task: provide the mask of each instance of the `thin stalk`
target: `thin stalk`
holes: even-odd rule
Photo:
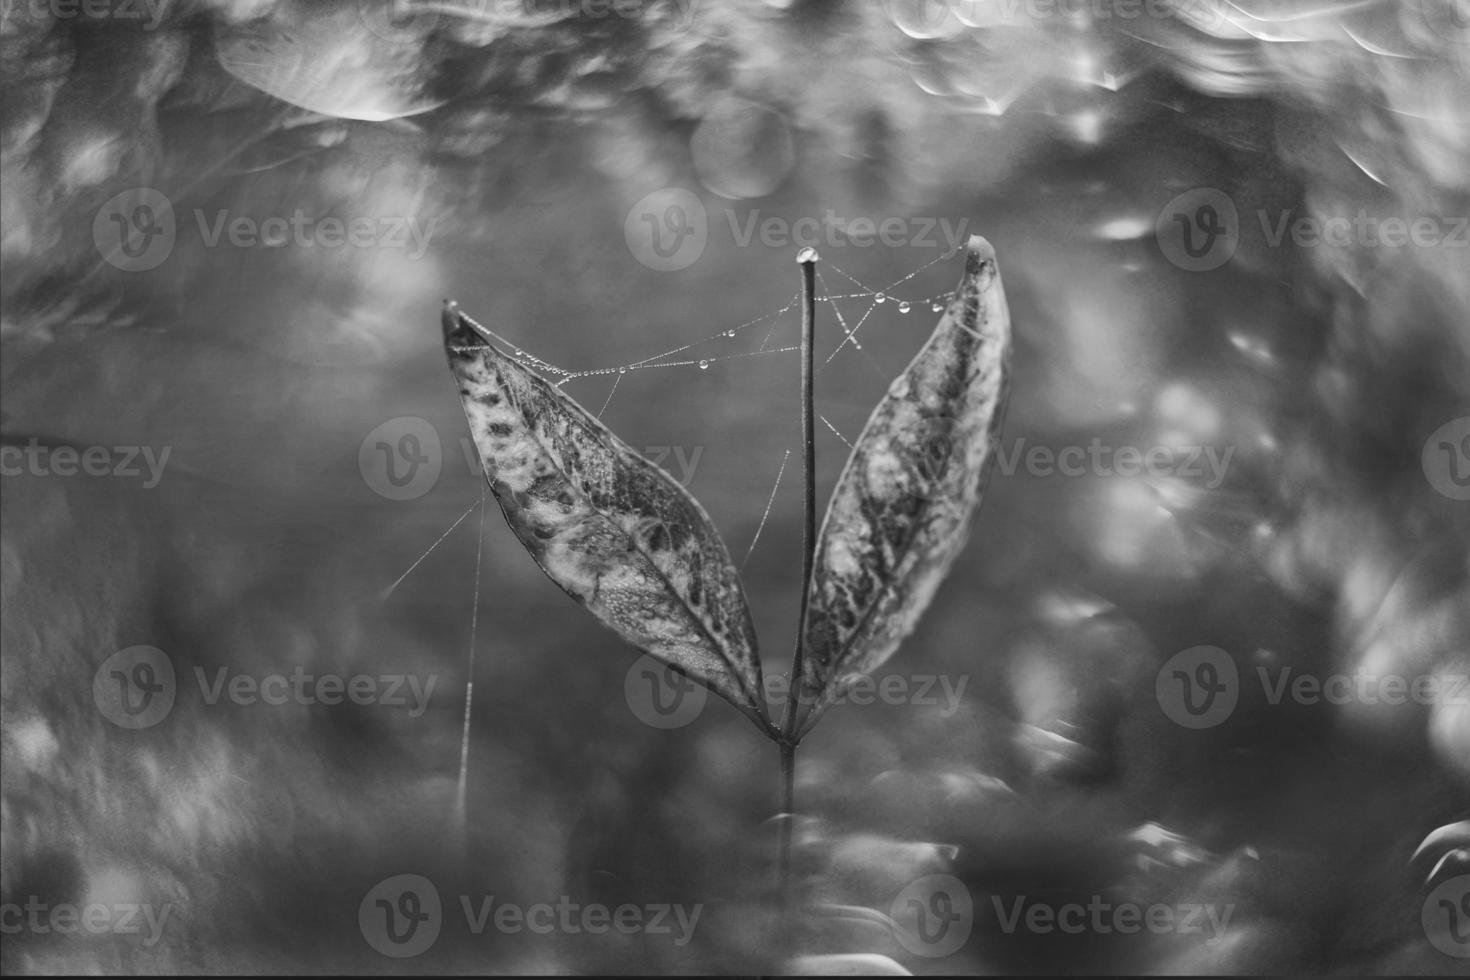
[[[800,348],[801,372],[801,411],[803,446],[803,556],[800,605],[788,698],[779,745],[782,788],[778,851],[778,886],[783,945],[789,940],[790,866],[792,830],[795,817],[794,781],[797,742],[792,738],[804,667],[804,629],[808,604],[808,586],[812,573],[816,540],[814,359],[815,303],[815,264],[819,257],[813,248],[803,248],[797,257],[802,273],[802,331]]]
[[[804,627],[808,609],[809,585],[813,569],[816,533],[814,370],[815,290],[815,263],[820,259],[814,248],[803,248],[798,256],[802,277],[801,401],[801,415],[803,434],[803,556],[800,605],[793,659],[790,688],[793,695],[787,702],[783,727],[783,741],[792,741],[797,714],[796,710],[804,667]]]
[[[780,823],[779,846],[780,887],[780,899],[784,912],[788,899],[788,893],[794,798],[794,778],[796,746],[783,741],[779,744],[782,787],[781,811],[784,816]]]

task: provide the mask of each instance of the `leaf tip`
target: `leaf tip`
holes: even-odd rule
[[[966,274],[978,273],[980,267],[986,263],[994,263],[996,259],[995,249],[987,239],[979,235],[971,235],[966,243],[967,261]]]
[[[458,302],[450,299],[445,299],[441,310],[441,324],[446,340],[452,339],[464,327]]]

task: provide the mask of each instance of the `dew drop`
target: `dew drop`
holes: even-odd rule
[[[629,370],[627,366],[620,366],[618,370],[618,374],[626,374]]]
[[[899,303],[898,309],[901,314],[905,314],[911,311],[911,304],[907,301],[903,301]]]
[[[880,292],[875,295],[874,300],[877,304],[882,304],[887,301],[887,297],[886,293]]]
[[[943,311],[945,305],[941,302],[936,300],[931,303],[931,310],[937,313]]]
[[[813,263],[819,260],[819,256],[815,248],[809,246],[801,248],[798,253],[796,259],[798,263]]]
[[[698,366],[700,370],[708,370],[710,363],[710,361],[706,359],[702,359],[698,362]]]
[[[862,346],[860,342],[853,341],[852,345],[855,350],[862,350]]]
[[[736,335],[736,331],[734,329],[730,329],[725,332],[725,337],[729,339],[734,339]]]

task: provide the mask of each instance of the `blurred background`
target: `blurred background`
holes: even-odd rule
[[[1102,446],[1167,450],[1162,472],[1000,466],[970,544],[917,631],[880,674],[958,698],[836,707],[801,747],[790,951],[800,967],[969,972],[1460,972],[1470,843],[1462,826],[1415,853],[1432,830],[1470,817],[1470,694],[1416,700],[1275,698],[1257,676],[1433,678],[1447,692],[1470,670],[1470,14],[1462,0],[734,0],[401,0],[8,0],[0,8],[3,489],[3,956],[6,972],[758,972],[773,963],[776,750],[717,698],[665,728],[639,700],[638,657],[545,580],[491,506],[479,538],[481,489],[439,337],[438,304],[451,296],[703,501],[743,570],[769,675],[787,669],[799,598],[800,530],[799,454],[794,253],[820,249],[818,493],[823,502],[872,406],[928,335],[963,263],[946,252],[973,232],[996,245],[1016,330],[1006,450]],[[460,903],[698,904],[692,936],[471,928]],[[258,678],[295,672],[437,679],[425,705],[209,702],[194,670]],[[1094,901],[1232,910],[1224,932],[1008,929],[998,909]],[[439,937],[412,959],[384,955],[360,911],[382,881],[404,873],[428,878],[444,903]],[[143,728],[120,727],[93,688],[110,656],[142,644],[164,652],[179,678],[171,711]],[[1232,711],[1191,728],[1168,712],[1170,658],[1203,645],[1225,651],[1241,677]],[[29,902],[170,910],[156,943],[119,929],[11,928]],[[917,942],[904,895],[937,914],[933,875],[970,910],[942,950]],[[106,448],[111,471],[69,476],[47,461],[59,446]],[[475,700],[463,810],[456,799],[470,650]],[[146,448],[167,464],[153,481],[117,462]]]

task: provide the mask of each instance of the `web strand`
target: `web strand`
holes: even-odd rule
[[[386,601],[391,596],[399,585],[462,523],[474,510],[476,506],[483,506],[485,499],[486,490],[482,489],[480,499],[464,511],[392,584],[380,592],[378,596],[379,600]]]
[[[484,523],[486,510],[486,496],[482,493],[479,503],[480,511],[478,530],[468,657],[467,661],[466,688],[457,790],[456,815],[461,833],[465,830],[467,821],[467,784],[477,641],[477,629],[481,590],[480,586],[483,560]]]
[[[786,466],[791,454],[791,449],[786,449],[762,517],[741,564],[742,573],[749,560],[768,521]]]

